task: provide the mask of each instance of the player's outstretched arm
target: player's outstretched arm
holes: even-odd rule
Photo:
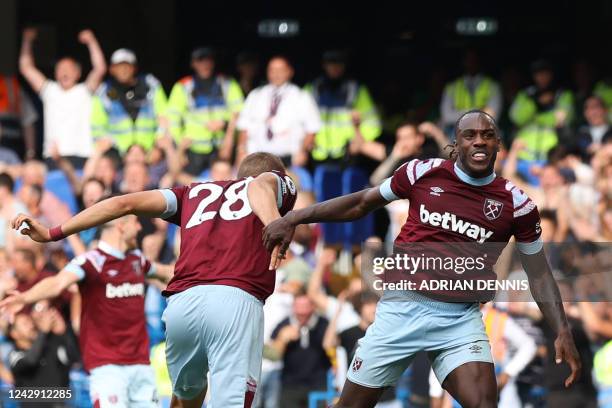
[[[370,212],[387,204],[387,200],[383,198],[378,187],[373,187],[357,192],[332,199],[295,211],[291,211],[282,218],[270,223],[264,230],[263,243],[270,252],[276,247],[280,246],[280,255],[284,254],[291,241],[295,227],[300,224],[304,224],[320,222],[343,222],[356,220],[364,216]]]
[[[60,226],[50,229],[27,215],[19,214],[11,223],[12,229],[19,229],[25,223],[25,227],[20,230],[23,235],[27,235],[35,241],[40,242],[47,242],[61,239],[69,235],[100,225],[129,214],[141,216],[154,217],[162,215],[167,210],[167,203],[162,193],[156,190],[152,190],[117,196],[101,201],[79,213]]]
[[[50,299],[59,296],[60,293],[78,280],[77,274],[69,271],[63,270],[51,277],[46,278],[42,280],[25,292],[9,291],[7,297],[0,302],[0,311],[8,315],[9,321],[13,321],[15,316],[25,305],[32,304],[44,299]]]
[[[571,375],[564,381],[567,388],[579,378],[581,369],[581,363],[563,307],[562,301],[558,287],[554,279],[543,250],[531,255],[520,253],[521,261],[524,268],[528,276],[531,293],[533,297],[536,301],[546,321],[557,334],[557,337],[554,343],[555,347],[555,360],[557,364],[564,360],[568,363],[571,369]]]

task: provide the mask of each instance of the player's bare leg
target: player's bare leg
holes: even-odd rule
[[[200,408],[203,406],[203,402],[207,391],[207,387],[203,387],[205,388],[194,398],[190,400],[184,400],[179,398],[173,394],[170,405],[171,408]]]
[[[468,362],[453,370],[446,378],[443,383],[443,388],[447,390],[464,408],[496,408],[498,399],[496,378],[494,372],[494,366],[492,363],[480,362]]]
[[[371,408],[376,405],[385,388],[375,388],[365,387],[354,383],[347,379],[345,383],[341,394],[340,399],[334,408]]]

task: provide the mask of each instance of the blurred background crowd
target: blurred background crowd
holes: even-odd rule
[[[364,58],[357,46],[317,42],[318,51],[294,49],[305,42],[271,39],[272,48],[229,46],[212,34],[198,36],[195,28],[183,30],[194,37],[182,42],[169,66],[181,65],[175,78],[171,67],[147,63],[161,34],[151,34],[144,59],[136,52],[144,41],[117,39],[106,24],[102,29],[118,48],[109,47],[97,30],[51,30],[48,24],[29,24],[44,19],[42,10],[25,1],[18,9],[23,30],[15,39],[15,58],[3,59],[4,73],[0,73],[0,298],[13,289],[24,291],[97,243],[96,228],[58,243],[39,245],[9,229],[9,222],[18,212],[28,213],[50,226],[60,224],[77,212],[110,195],[234,177],[237,166],[246,154],[265,150],[281,157],[299,188],[296,208],[378,184],[407,160],[448,156],[456,119],[468,109],[483,109],[497,119],[504,145],[496,163],[496,173],[512,181],[531,196],[540,209],[544,239],[583,362],[582,379],[568,391],[562,384],[569,370],[554,364],[551,352],[554,338],[534,303],[526,299],[503,299],[483,306],[483,317],[493,346],[503,407],[612,407],[612,259],[612,73],[609,62],[596,56],[605,39],[591,38],[585,55],[564,59],[556,49],[519,55],[508,64],[494,58],[493,42],[462,40],[453,48],[454,66],[432,63],[432,57],[423,57],[427,72],[418,74],[420,59],[411,60],[407,71]],[[299,226],[287,258],[278,270],[276,291],[265,304],[265,358],[256,407],[315,407],[333,400],[341,386],[356,345],[374,319],[377,297],[363,288],[361,254],[363,241],[392,242],[406,218],[409,203],[400,200],[355,223]],[[79,332],[80,297],[76,288],[50,303],[38,303],[11,324],[0,318],[0,379],[4,397],[11,386],[69,386],[76,390],[72,405],[89,406],[86,375],[81,369],[75,337]],[[432,378],[426,355],[419,356],[397,386],[385,392],[379,407],[445,407],[454,405]],[[164,359],[164,329],[160,318],[166,303],[154,281],[147,288],[146,309],[152,364],[156,371],[160,396],[167,402],[171,390]],[[178,255],[180,231],[161,220],[140,219],[139,244],[148,260],[172,264]],[[269,29],[282,37],[300,29],[294,20],[268,20],[257,27],[261,36]],[[500,277],[522,274],[512,253],[501,260]],[[496,21],[474,21],[476,31],[487,31]],[[399,38],[409,42],[418,31],[402,30]],[[120,17],[121,21],[147,7],[143,4]],[[181,7],[181,21],[195,23]],[[158,12],[169,8],[152,1],[152,8]],[[71,51],[76,57],[63,57],[57,48]],[[406,62],[400,50],[391,60]],[[54,10],[60,23],[69,18]],[[361,74],[376,71],[377,79]],[[4,406],[16,405],[3,397]]]

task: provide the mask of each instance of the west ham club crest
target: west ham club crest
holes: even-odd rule
[[[361,358],[358,357],[354,359],[352,366],[352,371],[355,372],[356,372],[361,368],[363,361]]]
[[[486,199],[484,204],[483,211],[486,218],[491,221],[497,219],[502,214],[503,203],[492,199]]]

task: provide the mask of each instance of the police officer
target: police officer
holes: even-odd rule
[[[110,78],[101,84],[92,102],[92,114],[91,119],[93,139],[107,138],[111,139],[116,149],[123,154],[134,144],[140,145],[147,151],[153,147],[158,136],[162,134],[167,126],[164,116],[166,105],[166,96],[160,83],[152,74],[138,74],[136,55],[129,49],[122,48],[117,50],[112,54],[110,62]]]
[[[242,107],[244,99],[240,86],[235,80],[215,73],[215,55],[213,49],[201,47],[194,50],[191,55],[191,64],[194,74],[184,77],[175,84],[171,92],[168,105],[168,117],[170,122],[171,132],[177,144],[185,143],[189,145],[189,149],[187,153],[188,163],[184,171],[196,176],[209,167],[218,152],[222,158],[229,158],[233,145],[233,140],[236,118]]]

